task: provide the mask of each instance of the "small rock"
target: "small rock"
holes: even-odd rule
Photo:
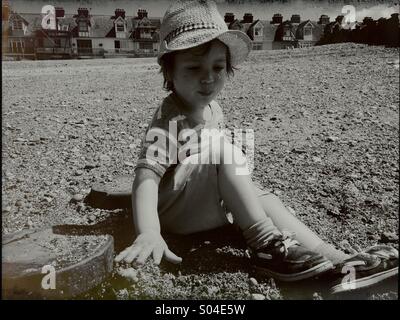
[[[73,195],[73,196],[71,200],[74,202],[79,202],[83,201],[84,197],[84,196],[80,194],[77,194]]]
[[[18,200],[15,202],[15,206],[18,207],[22,207],[23,203],[22,200]]]
[[[112,159],[107,155],[103,155],[105,154],[99,156],[100,161],[106,161],[104,162],[109,161]]]
[[[313,295],[313,300],[323,300],[322,296],[317,292],[314,292]]]
[[[207,291],[208,295],[211,296],[218,292],[219,290],[217,287],[213,286],[209,287],[208,286]]]
[[[312,158],[313,162],[320,163],[318,162],[322,162],[322,159],[320,157],[314,156]]]
[[[255,293],[251,294],[251,300],[265,300],[265,296],[261,294],[260,294]]]
[[[274,192],[274,194],[278,196],[282,194],[282,191],[278,189],[275,189]]]
[[[396,233],[387,232],[383,232],[381,235],[380,242],[383,243],[397,242],[399,240],[398,235],[394,234]]]
[[[123,163],[125,164],[125,165],[130,167],[134,167],[136,165],[134,163],[127,161]]]
[[[88,220],[90,222],[95,222],[96,220],[96,216],[94,214],[90,214],[92,215],[89,215]]]
[[[3,211],[1,212],[5,213],[9,213],[11,211],[11,207],[9,206],[7,206],[1,210]]]
[[[80,176],[84,173],[83,172],[82,170],[76,170],[74,174],[76,175],[74,176]]]
[[[84,169],[89,170],[93,169],[97,167],[97,165],[93,163],[87,163],[84,168]]]
[[[249,281],[250,285],[254,286],[258,286],[258,283],[256,279],[252,277],[248,279],[250,280]]]
[[[292,153],[301,154],[307,153],[307,151],[303,149],[295,148],[294,147],[291,151]]]
[[[272,121],[276,121],[277,119],[278,118],[274,116],[269,119]]]
[[[138,277],[138,271],[132,268],[127,268],[129,269],[120,269],[117,271],[119,275],[126,278],[131,281],[136,282],[139,280]]]
[[[334,142],[338,140],[339,138],[335,136],[329,136],[326,141],[329,142]]]

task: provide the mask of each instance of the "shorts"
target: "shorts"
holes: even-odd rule
[[[167,232],[179,234],[188,234],[213,229],[230,223],[227,217],[228,211],[221,198],[219,193],[218,182],[218,164],[192,164],[194,165],[177,166],[172,170],[168,170],[163,176],[160,182],[159,187],[158,211],[162,230]],[[260,184],[254,182],[255,192],[258,197],[270,193],[263,190]]]

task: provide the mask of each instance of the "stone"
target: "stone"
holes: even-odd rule
[[[328,142],[334,142],[338,140],[339,138],[335,136],[330,136],[325,140]]]
[[[384,232],[381,234],[380,241],[381,243],[385,243],[398,242],[399,238],[397,237],[399,236],[394,233],[390,232]]]
[[[252,293],[254,294],[251,294],[251,300],[265,300],[265,296],[261,294],[256,293]]]
[[[3,282],[2,293],[4,298],[9,299],[27,298],[34,299],[65,299],[81,294],[97,286],[107,278],[113,267],[114,242],[111,235],[88,235],[76,236],[57,226],[47,229],[25,229],[19,232],[8,234],[2,236],[2,276]],[[41,285],[44,277],[49,274],[54,273],[56,289],[46,290]],[[28,220],[27,225],[34,225]]]
[[[79,194],[74,194],[71,200],[73,202],[79,202],[83,201],[84,197],[83,195]]]
[[[249,284],[253,286],[258,286],[258,283],[256,279],[252,277],[250,278],[249,279]]]
[[[76,175],[74,176],[81,176],[84,172],[81,170],[76,170],[74,174]]]
[[[121,276],[124,277],[133,282],[137,282],[139,281],[138,276],[138,271],[132,268],[124,269],[120,268],[122,269],[118,269],[117,273]]]

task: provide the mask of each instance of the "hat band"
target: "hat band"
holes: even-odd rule
[[[198,23],[182,26],[174,30],[168,34],[165,38],[165,40],[167,44],[180,34],[190,30],[205,29],[211,29],[220,30],[221,28],[217,25],[214,23],[207,23],[201,22],[203,23]]]

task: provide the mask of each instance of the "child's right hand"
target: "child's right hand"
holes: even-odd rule
[[[143,264],[150,255],[152,254],[155,264],[159,265],[163,256],[168,261],[176,264],[182,262],[182,258],[178,257],[171,251],[169,249],[165,241],[158,232],[154,231],[146,231],[146,232],[139,234],[132,245],[121,252],[115,259],[116,262],[124,261],[130,263],[135,260],[138,264]]]

